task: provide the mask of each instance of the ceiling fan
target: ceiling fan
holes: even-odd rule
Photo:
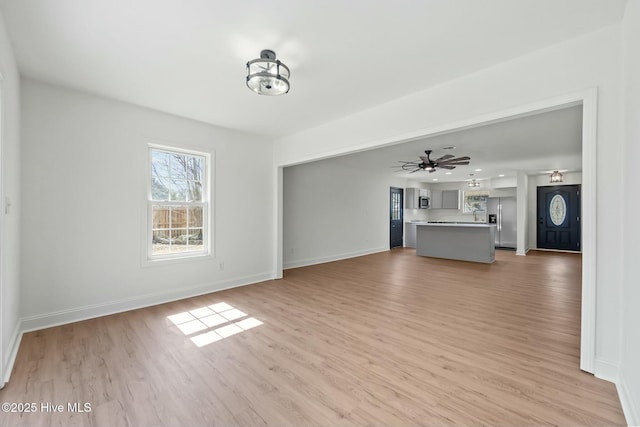
[[[409,171],[412,173],[422,170],[426,170],[430,173],[435,172],[438,168],[447,169],[455,169],[456,166],[465,165],[469,164],[470,157],[468,156],[456,157],[450,154],[447,154],[435,160],[431,160],[430,157],[432,150],[425,150],[426,156],[418,156],[422,161],[399,161],[404,164],[399,166],[402,170]]]

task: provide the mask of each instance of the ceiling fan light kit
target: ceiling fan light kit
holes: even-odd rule
[[[256,93],[262,95],[274,96],[286,94],[290,88],[289,80],[290,76],[290,70],[286,65],[276,58],[275,52],[271,50],[262,50],[259,58],[246,62],[247,74],[246,81],[247,87]]]

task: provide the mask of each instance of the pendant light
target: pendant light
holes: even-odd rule
[[[275,96],[284,94],[288,92],[290,88],[289,80],[290,76],[290,70],[285,64],[276,59],[276,55],[274,51],[270,50],[262,50],[259,58],[247,62],[247,72],[246,83],[248,88],[261,95]]]

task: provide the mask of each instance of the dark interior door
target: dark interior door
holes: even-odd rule
[[[403,246],[403,188],[390,187],[390,248],[399,247]]]
[[[537,237],[537,247],[544,249],[554,249],[574,251],[580,251],[580,185],[564,185],[560,186],[537,187],[537,210],[538,214]]]

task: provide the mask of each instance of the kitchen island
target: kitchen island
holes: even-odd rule
[[[421,223],[417,225],[416,255],[485,263],[493,263],[495,259],[495,225],[468,223]]]

